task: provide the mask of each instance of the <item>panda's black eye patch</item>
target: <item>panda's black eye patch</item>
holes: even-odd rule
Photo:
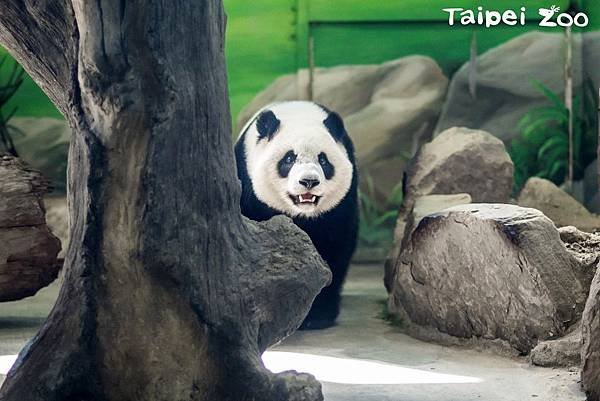
[[[292,150],[289,150],[278,163],[277,168],[278,166],[278,172],[281,178],[285,178],[287,177],[296,160],[297,156]]]
[[[321,152],[318,156],[318,160],[326,179],[331,179],[334,175],[335,171],[334,167],[330,162],[327,157],[326,153]]]

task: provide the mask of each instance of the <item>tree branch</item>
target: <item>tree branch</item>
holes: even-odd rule
[[[73,94],[72,85],[74,81],[71,76],[75,70],[77,59],[77,33],[75,27],[73,10],[69,1],[65,0],[3,0],[0,9],[0,42],[26,70],[29,75],[37,82],[62,113],[66,116],[70,101],[69,97]]]

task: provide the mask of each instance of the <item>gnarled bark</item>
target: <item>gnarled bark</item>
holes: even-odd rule
[[[5,0],[0,8],[0,38],[64,113],[74,131],[69,158],[69,198],[71,238],[65,262],[66,278],[58,300],[45,325],[17,361],[0,391],[2,401],[71,400],[311,400],[321,398],[319,384],[309,376],[272,375],[261,366],[259,353],[297,328],[316,294],[328,280],[328,271],[306,235],[282,217],[260,225],[241,218],[238,201],[240,189],[234,172],[223,48],[225,18],[220,0],[196,2],[100,0]]]
[[[32,295],[55,280],[62,264],[57,258],[61,242],[51,233],[46,224],[42,196],[49,191],[48,181],[38,172],[30,168],[20,160],[10,156],[0,156],[0,302],[19,300]]]

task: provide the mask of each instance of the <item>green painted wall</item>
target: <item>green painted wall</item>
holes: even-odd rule
[[[226,43],[227,64],[232,116],[234,120],[243,106],[279,76],[294,72],[298,66],[307,67],[307,39],[309,34],[314,37],[316,66],[343,64],[376,63],[411,54],[424,54],[435,58],[449,75],[467,60],[473,29],[460,27],[449,28],[446,24],[447,15],[440,9],[449,6],[475,7],[475,4],[490,4],[490,7],[519,8],[524,2],[531,17],[536,15],[537,6],[547,7],[550,3],[564,6],[565,1],[527,0],[480,1],[470,0],[387,0],[383,1],[367,0],[223,0],[228,17]],[[38,87],[28,77],[8,109],[18,106],[17,116],[61,116]],[[477,28],[478,52],[482,52],[530,29],[537,29],[537,24],[526,27],[496,27],[492,29]],[[578,0],[590,17],[590,27],[600,30],[600,0]],[[0,74],[0,80],[9,70],[5,68]],[[0,55],[6,53],[0,48]]]
[[[490,1],[458,0],[450,3],[446,0],[411,1],[401,0],[382,2],[371,2],[359,0],[298,0],[306,16],[305,27],[299,27],[299,36],[305,40],[299,42],[298,58],[302,66],[308,65],[308,38],[312,36],[314,45],[314,58],[316,66],[331,66],[341,64],[376,63],[413,54],[422,54],[434,58],[449,76],[469,58],[473,33],[476,32],[478,54],[531,30],[560,31],[560,28],[543,29],[538,26],[539,17],[538,8],[549,6],[545,0],[520,0]],[[527,24],[512,26],[501,25],[491,28],[463,26],[457,23],[452,27],[448,27],[448,14],[441,10],[450,6],[475,9],[478,4],[502,11],[508,9],[519,10],[521,6],[526,5]],[[596,1],[593,13],[589,11],[591,23],[600,23],[600,5]],[[552,3],[564,9],[568,8],[568,0],[559,0]],[[581,7],[592,8],[590,0],[586,1]]]
[[[279,76],[293,72],[296,68],[295,13],[295,0],[223,0],[228,17],[226,39],[226,50],[230,97],[232,116],[234,121],[241,108],[251,100],[256,94],[267,86]]]
[[[11,112],[16,106],[17,110],[16,115],[23,116],[33,116],[37,117],[48,116],[60,118],[62,116],[46,96],[27,74],[22,85],[6,107],[6,111]],[[0,83],[6,82],[7,77],[10,73],[14,61],[7,53],[4,49],[0,47],[0,57],[8,56],[4,66],[0,71]]]
[[[263,89],[277,77],[294,71],[296,64],[295,20],[296,16],[294,8],[295,0],[223,0],[228,15],[226,41],[226,50],[230,97],[233,118],[256,93]],[[60,117],[60,114],[44,94],[30,78],[27,76],[22,86],[11,102],[7,106],[7,111],[17,107],[17,116],[43,116]],[[5,66],[0,73],[0,83],[10,71]],[[0,47],[0,56],[6,55],[6,51]]]

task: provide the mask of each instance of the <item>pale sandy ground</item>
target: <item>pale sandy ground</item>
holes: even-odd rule
[[[322,380],[326,401],[523,401],[528,400],[551,401],[582,401],[586,398],[580,390],[578,372],[565,369],[549,369],[530,366],[525,359],[500,357],[489,353],[424,343],[399,333],[397,329],[380,319],[381,302],[386,296],[382,283],[382,269],[378,266],[357,265],[352,268],[344,293],[343,309],[338,326],[327,330],[297,333],[270,351],[268,362],[269,367],[284,369],[305,367]],[[15,354],[35,332],[49,311],[58,291],[58,285],[54,284],[34,297],[18,302],[0,304],[0,356]]]

